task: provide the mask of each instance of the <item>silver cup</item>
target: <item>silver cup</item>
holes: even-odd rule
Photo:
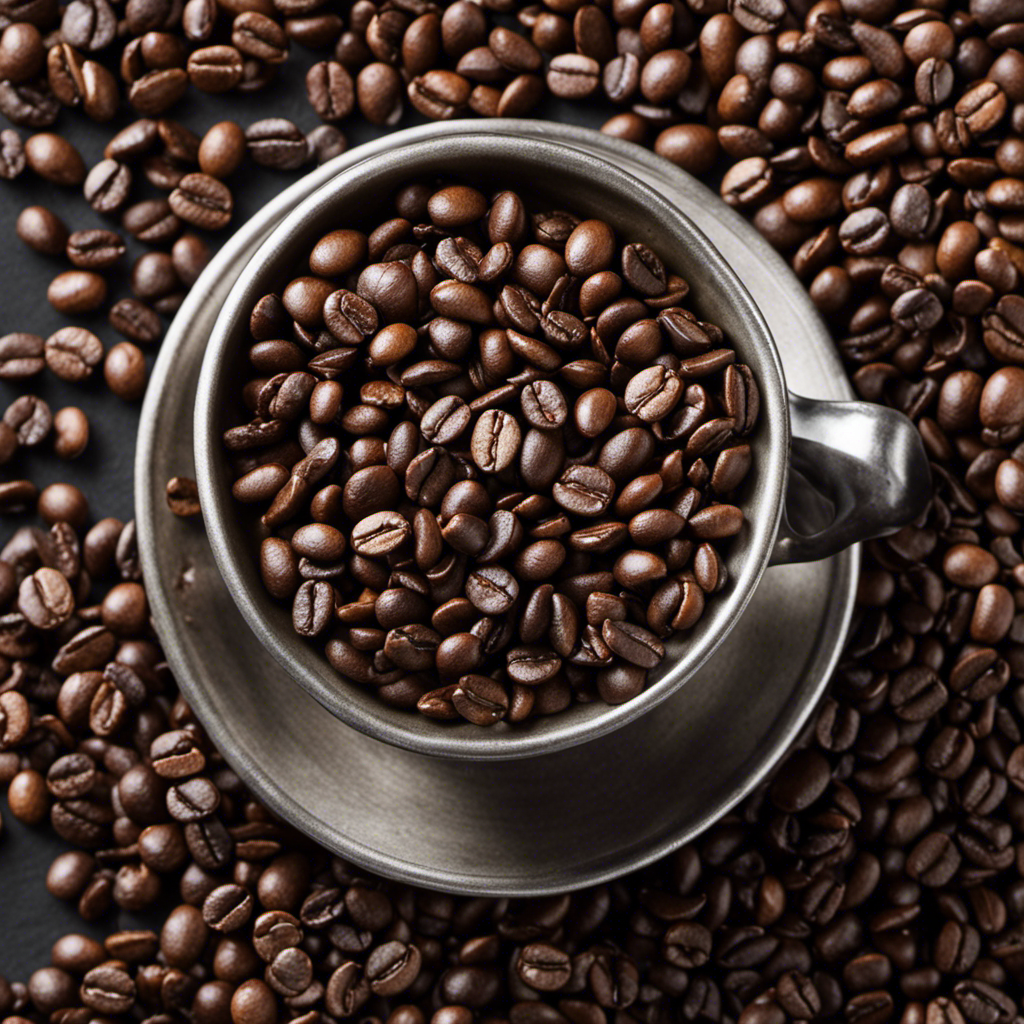
[[[480,130],[419,142],[373,156],[343,171],[298,205],[261,246],[226,299],[209,339],[195,402],[195,464],[206,528],[217,565],[241,613],[262,643],[292,677],[336,717],[378,740],[432,756],[468,760],[525,758],[587,742],[645,714],[685,684],[729,635],[763,574],[772,564],[820,560],[856,542],[897,530],[922,512],[930,493],[928,464],[918,433],[907,418],[890,409],[862,402],[820,402],[788,393],[776,345],[761,314],[735,273],[686,215],[645,184],[606,161],[554,142]],[[742,499],[748,522],[726,556],[730,582],[692,631],[670,642],[665,660],[644,692],[624,705],[579,704],[558,715],[513,726],[502,723],[485,730],[469,724],[441,723],[386,706],[374,695],[339,677],[323,655],[292,631],[290,613],[264,592],[252,539],[241,526],[230,491],[232,481],[221,440],[245,374],[249,311],[260,295],[280,289],[300,267],[314,242],[330,229],[362,222],[385,209],[395,189],[411,180],[454,174],[492,189],[513,188],[563,208],[610,221],[624,240],[645,242],[692,285],[687,302],[702,318],[722,326],[742,361],[751,366],[761,390],[761,419],[751,439],[755,463]]]

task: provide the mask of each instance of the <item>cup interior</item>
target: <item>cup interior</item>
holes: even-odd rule
[[[368,158],[335,176],[294,210],[258,250],[225,301],[208,342],[195,404],[195,462],[205,523],[218,568],[247,623],[281,667],[334,715],[375,739],[434,756],[467,759],[508,759],[533,756],[587,741],[623,725],[659,704],[692,676],[722,642],[743,611],[770,557],[782,510],[788,464],[789,410],[781,364],[766,322],[738,277],[687,216],[642,182],[605,161],[560,143],[476,131],[420,142]],[[623,241],[648,243],[692,287],[684,304],[703,319],[718,324],[757,379],[761,395],[761,418],[750,440],[755,460],[741,496],[747,522],[724,555],[730,579],[692,630],[669,641],[666,657],[643,692],[623,705],[575,704],[557,715],[483,729],[468,723],[442,723],[385,705],[372,693],[340,677],[319,650],[292,631],[290,608],[274,600],[264,589],[257,564],[257,547],[231,494],[232,474],[221,440],[224,430],[247,419],[238,394],[248,376],[249,313],[261,295],[280,290],[294,274],[307,272],[304,261],[316,240],[335,228],[373,226],[389,210],[395,191],[406,183],[438,176],[459,179],[491,193],[509,187],[542,204],[608,220]]]

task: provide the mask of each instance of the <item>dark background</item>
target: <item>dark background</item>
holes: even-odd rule
[[[19,394],[32,393],[44,399],[54,412],[67,405],[81,406],[90,420],[91,437],[84,455],[70,463],[55,458],[48,442],[20,454],[0,470],[0,479],[30,478],[40,487],[62,479],[80,486],[91,506],[90,522],[106,516],[132,518],[135,439],[141,403],[124,403],[106,390],[100,366],[87,383],[70,386],[46,370],[33,380],[0,384],[0,414]],[[45,336],[72,322],[89,328],[109,347],[123,339],[107,325],[106,310],[119,298],[129,295],[129,267],[147,248],[123,232],[129,251],[119,268],[107,272],[111,295],[101,312],[71,320],[51,309],[45,292],[52,277],[71,266],[65,259],[40,255],[21,243],[14,233],[17,215],[25,205],[44,204],[60,216],[70,231],[98,227],[120,229],[117,216],[107,219],[92,211],[77,188],[61,188],[40,180],[27,170],[15,182],[0,181],[0,335],[23,330]],[[33,970],[49,964],[50,946],[62,934],[72,931],[99,936],[121,927],[159,927],[159,915],[147,919],[114,911],[99,925],[85,925],[73,908],[48,895],[44,877],[53,858],[68,847],[45,825],[31,829],[15,821],[0,799],[0,973],[10,980],[26,980]],[[210,97],[192,90],[169,114],[201,136],[213,123],[230,118],[245,127],[264,116],[288,116],[307,132],[320,123],[305,98],[305,70],[321,56],[298,48],[271,87],[257,94]],[[305,172],[280,173],[259,168],[247,160],[228,182],[235,196],[234,228],[240,225],[285,187]],[[95,125],[78,112],[64,111],[52,129],[75,144],[89,169],[102,158],[104,146],[114,132],[135,119],[127,109],[112,124]],[[609,105],[572,105],[548,99],[533,115],[597,128],[615,111]],[[351,148],[390,131],[424,122],[408,105],[401,123],[390,130],[374,127],[353,116],[340,126]],[[0,546],[22,525],[36,521],[31,515],[0,517]],[[138,171],[129,202],[162,196]],[[203,235],[213,251],[230,236],[231,227],[219,235]],[[146,352],[150,366],[159,350],[159,342]],[[32,131],[17,128],[24,140]]]

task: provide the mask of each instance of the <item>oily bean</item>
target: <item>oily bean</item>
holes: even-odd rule
[[[189,55],[186,69],[190,83],[202,92],[213,93],[226,92],[239,84],[243,76],[243,59],[241,53],[234,46],[220,45],[210,45],[195,50]]]
[[[422,114],[434,120],[446,120],[455,116],[464,109],[470,97],[471,82],[456,72],[434,69],[415,77],[410,83],[407,91],[410,101],[414,108]]]
[[[485,472],[497,473],[507,468],[517,457],[521,436],[521,430],[515,419],[509,414],[501,410],[492,409],[483,413],[474,426],[471,443],[471,450],[474,462]]]
[[[32,447],[41,443],[48,435],[52,426],[52,417],[48,405],[41,399],[28,395],[24,395],[14,401],[3,414],[3,422],[16,432],[18,443],[26,447]]]
[[[586,437],[597,437],[609,426],[617,410],[614,393],[605,388],[593,388],[586,391],[577,399],[574,410],[574,419],[577,429]]]
[[[483,726],[490,725],[502,719],[507,714],[509,707],[509,699],[505,690],[500,684],[486,676],[466,674],[460,677],[457,687],[451,692],[451,703],[458,714],[474,724]]]
[[[92,312],[101,306],[106,300],[108,288],[106,280],[95,272],[83,270],[73,270],[58,274],[51,282],[47,290],[47,298],[54,309],[63,314],[70,315]]]
[[[647,669],[656,667],[665,655],[664,647],[654,635],[641,627],[628,622],[606,619],[602,625],[601,634],[605,642],[614,653],[631,663]]]
[[[595,466],[572,466],[564,472],[552,489],[552,495],[561,506],[571,513],[588,517],[595,517],[601,515],[607,510],[615,491],[615,485],[612,479],[606,472]]]
[[[31,136],[24,142],[24,156],[29,168],[41,177],[54,184],[66,186],[78,186],[86,179],[86,168],[81,156],[72,144],[60,136],[50,133],[40,133]]]
[[[213,176],[201,173],[193,173],[184,176],[167,199],[173,212],[183,220],[205,230],[220,230],[230,221],[233,208],[233,200],[230,190]]]
[[[102,342],[91,332],[83,328],[67,327],[57,331],[46,340],[45,347],[46,364],[52,372],[62,379],[71,382],[79,382],[88,378],[96,366],[102,361],[104,354]]]
[[[50,210],[41,206],[27,206],[19,214],[16,224],[17,235],[25,244],[37,251],[49,255],[57,255],[64,252],[69,234],[63,222]]]
[[[124,401],[134,401],[142,397],[146,386],[146,366],[143,354],[133,343],[125,341],[115,344],[107,353],[104,363],[104,378],[111,391]]]
[[[614,578],[621,585],[629,588],[638,589],[667,575],[667,567],[663,559],[654,553],[637,549],[624,552],[616,559],[613,569]]]
[[[112,265],[125,253],[124,241],[115,232],[99,229],[72,232],[66,244],[66,253],[70,261],[77,267],[84,269],[103,269]]]
[[[36,335],[23,332],[16,332],[0,337],[0,379],[11,380],[29,378],[39,373],[45,365],[43,339]]]
[[[197,154],[198,162],[202,172],[214,178],[223,179],[234,173],[242,164],[246,151],[246,140],[244,131],[236,122],[228,120],[216,123],[208,129],[201,139]]]
[[[127,165],[114,159],[106,158],[95,165],[84,178],[83,193],[86,200],[96,212],[106,214],[118,210],[127,199],[132,183],[132,174]]]

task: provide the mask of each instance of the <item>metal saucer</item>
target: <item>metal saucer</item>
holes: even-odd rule
[[[587,745],[511,762],[451,763],[389,746],[344,726],[286,675],[249,630],[218,574],[201,524],[179,520],[166,510],[164,487],[169,476],[193,475],[192,406],[206,339],[222,301],[257,246],[290,209],[332,175],[374,152],[454,130],[501,130],[563,142],[614,161],[670,198],[683,195],[700,215],[690,214],[742,278],[766,317],[778,344],[790,388],[813,398],[846,399],[852,396],[827,332],[797,279],[757,233],[704,186],[647,151],[585,129],[537,121],[433,124],[390,135],[339,157],[288,189],[234,234],[194,286],[164,340],[142,412],[136,463],[136,510],[141,558],[157,629],[181,689],[226,759],[267,806],[324,845],[377,874],[459,893],[526,896],[562,892],[603,881],[656,860],[703,830],[761,782],[807,723],[839,654],[852,610],[860,556],[856,547],[823,562],[770,568],[729,639],[688,685],[644,717]]]

